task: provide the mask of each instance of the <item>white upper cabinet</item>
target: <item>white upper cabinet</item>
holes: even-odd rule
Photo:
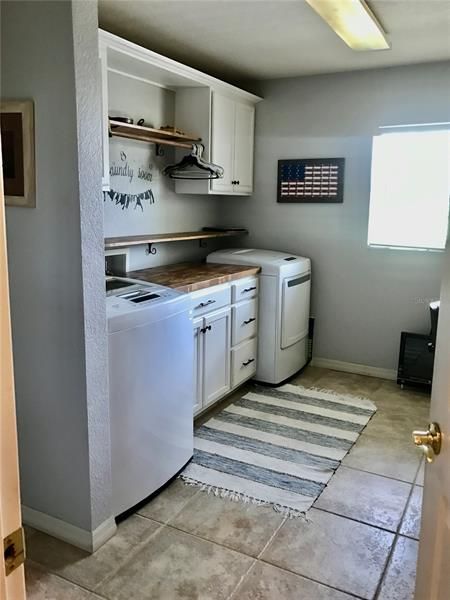
[[[253,189],[254,107],[261,99],[257,96],[104,31],[99,31],[99,48],[102,77],[103,134],[104,147],[103,156],[103,190],[109,189],[109,162],[108,81],[112,73],[167,90],[174,95],[174,109],[173,125],[195,138],[200,138],[204,149],[203,157],[207,161],[211,161],[224,168],[224,178],[216,180],[176,180],[175,189],[177,193],[206,194],[249,195]],[[177,160],[187,153],[188,149],[181,149],[176,152]],[[127,107],[123,106],[120,111],[127,115]]]
[[[215,164],[220,165],[224,170],[224,177],[210,182],[211,190],[215,192],[222,192],[226,193],[233,192],[234,178],[234,137],[235,121],[235,102],[228,98],[213,92],[212,97],[212,114],[211,137],[211,161]]]
[[[251,105],[235,102],[234,150],[233,179],[235,182],[233,191],[242,194],[251,194],[253,190],[253,167],[254,145],[254,122],[255,108]]]
[[[255,104],[235,96],[229,96],[210,89],[189,88],[177,91],[175,101],[175,123],[180,129],[198,134],[201,138],[204,146],[204,158],[224,168],[224,177],[218,179],[198,181],[177,180],[175,189],[179,193],[240,195],[250,195],[253,190],[254,119]],[[181,159],[185,151],[177,151],[177,159]]]
[[[211,154],[212,162],[224,167],[224,177],[216,180],[211,180],[210,186],[212,193],[241,194],[251,194],[253,189],[253,162],[254,140],[254,106],[231,99],[213,91],[212,98]]]

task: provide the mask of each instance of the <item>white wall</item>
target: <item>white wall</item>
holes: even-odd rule
[[[7,207],[7,225],[15,373],[18,420],[22,503],[32,510],[75,527],[88,547],[91,532],[111,517],[106,325],[104,306],[102,197],[101,192],[101,152],[99,66],[93,58],[97,56],[97,2],[1,2],[1,97],[33,99],[35,108],[36,184],[36,209]]]
[[[312,312],[316,317],[315,356],[394,370],[397,365],[400,331],[405,330],[424,332],[429,328],[428,302],[439,296],[442,254],[367,248],[371,145],[371,137],[380,125],[450,121],[450,63],[443,63],[332,75],[262,82],[261,91],[264,101],[257,105],[256,124],[255,191],[250,199],[229,199],[226,219],[248,227],[251,234],[244,245],[281,250],[311,257],[313,272]],[[277,163],[279,158],[345,157],[345,199],[342,205],[276,204]]]
[[[151,189],[156,202],[152,204],[143,200],[143,209],[131,205],[124,209],[107,195],[104,204],[105,236],[124,236],[154,233],[164,233],[197,230],[204,226],[217,224],[220,220],[220,212],[225,200],[211,196],[182,195],[174,193],[174,182],[162,174],[162,169],[168,164],[176,162],[174,149],[163,145],[164,157],[156,156],[155,145],[114,137],[110,141],[110,165],[122,166],[126,165],[134,171],[133,178],[121,176],[111,178],[111,188],[119,192],[136,194]],[[158,87],[114,73],[108,73],[109,116],[127,116],[133,118],[135,123],[143,117],[147,125],[157,128],[174,123],[174,112],[175,92]],[[211,241],[208,249],[200,248],[198,242],[178,242],[169,244],[156,244],[157,255],[145,255],[146,246],[131,248],[129,253],[130,270],[189,260],[199,260],[216,247]],[[137,177],[139,166],[152,174],[152,181],[148,182]]]

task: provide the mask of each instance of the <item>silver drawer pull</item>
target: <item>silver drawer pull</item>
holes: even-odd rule
[[[256,286],[252,286],[254,287],[245,288],[242,293],[246,293],[257,289]]]
[[[216,300],[211,300],[211,299],[206,302],[201,302],[198,306],[197,304],[196,309],[205,307],[212,304],[216,302]]]
[[[249,318],[249,319],[244,321],[243,324],[246,325],[247,325],[257,320],[255,319],[257,318]]]
[[[242,366],[246,367],[247,366],[256,360],[253,358],[249,359],[248,360],[243,362],[242,365]]]

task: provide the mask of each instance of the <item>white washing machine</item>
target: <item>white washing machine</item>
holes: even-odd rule
[[[191,303],[189,296],[165,287],[136,280],[112,277],[106,280],[106,304],[108,328],[112,487],[114,515],[118,516],[158,490],[183,468],[193,455],[193,410],[194,400],[192,323],[190,315]]]
[[[261,267],[260,278],[258,348],[258,361],[255,379],[272,384],[277,384],[293,375],[305,365],[308,359],[308,338],[310,306],[311,263],[309,258],[297,256],[275,251],[252,249],[225,249],[208,254],[207,262],[226,264],[256,265]]]

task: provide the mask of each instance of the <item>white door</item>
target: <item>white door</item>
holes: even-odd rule
[[[194,415],[201,410],[203,401],[202,377],[203,355],[203,339],[204,335],[202,331],[204,323],[204,318],[198,318],[193,320],[194,351],[194,402],[193,411]]]
[[[302,339],[308,334],[310,303],[310,274],[285,278],[283,281],[281,311],[281,348],[287,348]]]
[[[16,421],[16,412],[14,390],[14,383],[8,278],[5,217],[1,149],[0,142],[0,329],[1,333],[0,340],[0,541],[2,541],[3,557],[0,561],[0,599],[5,600],[24,600],[26,596],[24,574],[23,533],[21,519]]]
[[[434,462],[426,464],[421,529],[415,599],[420,600],[448,600],[450,587],[450,385],[450,252],[447,250],[446,268],[441,291],[441,300],[437,338],[430,415],[430,422],[438,425],[441,431],[442,441],[440,453],[434,456]],[[422,441],[417,438],[416,443]]]
[[[227,393],[230,389],[230,351],[231,315],[230,307],[206,316],[204,320],[203,347],[203,408],[207,406]]]
[[[235,123],[235,105],[234,101],[217,93],[213,93],[212,98],[212,118],[211,141],[211,159],[213,163],[223,167],[224,171],[224,177],[220,179],[211,180],[211,191],[224,193],[233,191],[233,186],[232,181],[234,181],[233,168],[233,155]]]
[[[245,193],[251,193],[253,189],[253,164],[254,142],[254,118],[255,110],[254,106],[240,103],[235,103],[235,127],[233,180],[237,182],[234,185],[234,192]]]

